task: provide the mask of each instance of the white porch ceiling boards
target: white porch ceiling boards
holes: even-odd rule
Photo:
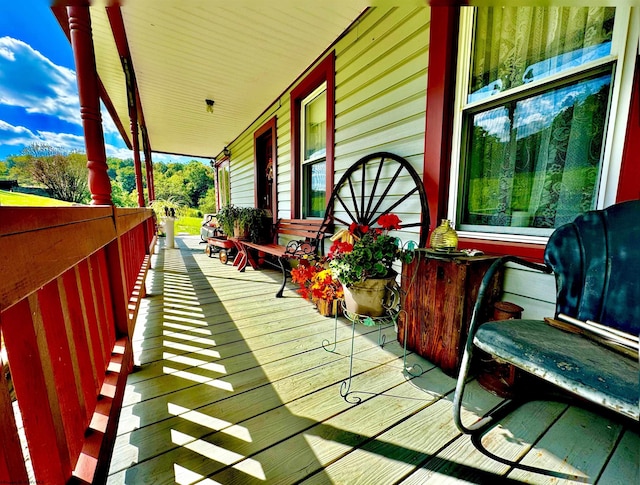
[[[173,0],[129,0],[121,2],[121,10],[152,151],[204,157],[213,157],[246,128],[315,60],[319,57],[368,5],[366,0],[325,0],[318,2],[307,0]],[[103,2],[93,2],[91,12],[99,76],[130,139],[128,114],[124,77]],[[213,114],[206,111],[205,99],[213,99],[215,103]]]

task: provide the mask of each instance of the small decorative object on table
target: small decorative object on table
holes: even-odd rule
[[[450,221],[446,219],[442,219],[441,224],[436,228],[433,231],[430,238],[430,244],[431,248],[437,251],[448,252],[456,251],[458,246],[458,237],[456,231],[451,225]]]

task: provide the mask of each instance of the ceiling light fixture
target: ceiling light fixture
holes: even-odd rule
[[[213,113],[214,109],[214,100],[210,99],[205,99],[206,107],[206,111],[210,113]]]
[[[227,146],[225,146],[223,150],[223,155],[226,157],[230,157],[231,153],[231,152]]]

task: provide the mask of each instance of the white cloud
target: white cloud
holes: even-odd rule
[[[29,45],[19,40],[9,37],[0,37],[0,103],[5,105],[24,108],[27,112],[53,116],[70,123],[81,125],[80,113],[75,72],[68,68],[56,65]]]
[[[4,121],[0,120],[0,144],[15,146],[26,145],[40,141],[38,137],[32,131],[25,127],[19,126],[14,126]]]

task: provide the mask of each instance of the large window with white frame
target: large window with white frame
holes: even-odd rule
[[[465,7],[460,28],[472,33],[461,36],[461,55],[458,72],[467,82],[458,87],[459,110],[456,121],[460,158],[453,163],[451,207],[459,230],[474,233],[490,233],[512,237],[546,237],[557,227],[572,220],[580,213],[596,208],[606,166],[605,147],[610,126],[613,93],[619,80],[619,59],[628,22],[612,7]]]
[[[300,113],[301,155],[301,200],[303,217],[322,217],[325,211],[326,199],[326,157],[327,91],[326,82],[324,82],[302,101]]]

